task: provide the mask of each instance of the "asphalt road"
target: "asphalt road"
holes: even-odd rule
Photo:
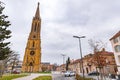
[[[52,74],[52,80],[75,80],[75,76],[70,77],[66,77],[62,74]]]

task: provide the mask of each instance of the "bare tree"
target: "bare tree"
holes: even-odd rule
[[[19,61],[19,54],[14,54],[12,57],[11,62],[10,60],[10,65],[12,65],[12,70],[11,71],[13,72],[15,65],[16,67]]]
[[[101,56],[101,51],[100,53],[101,49],[102,49],[106,47],[106,43],[105,45],[101,40],[97,41],[91,39],[88,41],[90,48],[93,50],[94,54],[94,58],[93,56],[94,60],[94,64],[97,65],[96,69],[97,71],[97,67],[98,68],[100,72],[101,73],[102,73],[105,60],[104,62],[103,59],[104,61],[102,54]],[[103,75],[101,74],[100,77],[101,75],[101,80],[103,80]],[[99,78],[98,77],[98,79],[99,79]]]
[[[97,52],[99,52],[101,49],[106,47],[106,43],[104,43],[100,40],[97,41],[92,39],[90,39],[89,38],[88,43],[90,47],[94,53]]]
[[[13,71],[14,67],[18,64],[19,60],[19,54],[15,53],[17,52],[12,52],[6,60],[4,61],[6,69],[9,65],[10,66],[12,67],[11,72]]]
[[[13,70],[15,65],[18,63],[19,59],[19,54],[16,53],[12,51],[9,55],[7,55],[6,59],[2,60],[0,60],[0,77],[2,77],[2,75],[3,75],[5,71],[7,71],[8,66],[11,65],[12,65],[12,70]]]

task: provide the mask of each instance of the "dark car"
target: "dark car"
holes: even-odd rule
[[[20,74],[20,71],[13,71],[12,74]]]
[[[116,75],[114,74],[109,74],[109,76],[111,79],[115,79],[116,80]],[[118,75],[118,80],[119,80],[119,76]]]
[[[98,76],[100,73],[96,71],[91,72],[87,74],[90,76]]]

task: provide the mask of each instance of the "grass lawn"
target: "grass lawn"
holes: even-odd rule
[[[21,77],[27,76],[29,74],[10,74],[6,75],[3,75],[2,79],[1,77],[0,80],[10,80]]]
[[[40,76],[34,79],[32,80],[52,80],[52,77],[50,76]]]

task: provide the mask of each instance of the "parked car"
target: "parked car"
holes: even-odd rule
[[[75,76],[75,72],[73,71],[71,71],[70,74],[70,76]]]
[[[20,71],[14,70],[16,71],[11,72],[14,74],[20,74]]]
[[[71,71],[66,71],[64,74],[65,77],[74,76],[75,76],[75,72]]]
[[[98,76],[100,73],[96,71],[91,72],[87,74],[90,76]]]
[[[109,78],[111,78],[111,80],[118,80],[120,79],[116,79],[116,75],[114,74],[109,74]]]
[[[117,80],[120,80],[120,74],[118,75],[117,76]]]

